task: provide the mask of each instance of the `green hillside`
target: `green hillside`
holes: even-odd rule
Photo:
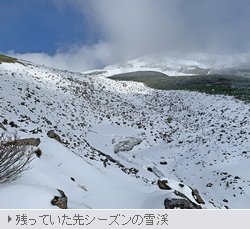
[[[0,64],[4,62],[7,63],[14,63],[18,62],[16,58],[14,58],[3,55],[0,54]]]
[[[246,101],[250,101],[250,78],[242,77],[238,76],[224,75],[202,75],[182,76],[170,77],[157,74],[151,74],[144,77],[140,73],[136,78],[136,71],[131,78],[131,73],[126,74],[126,73],[115,75],[110,77],[111,79],[128,81],[135,81],[144,83],[148,86],[156,89],[169,90],[186,90],[203,92],[209,94],[221,94],[233,96],[238,99]]]

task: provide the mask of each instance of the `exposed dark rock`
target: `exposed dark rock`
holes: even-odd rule
[[[46,122],[48,125],[52,125],[52,123],[48,120],[46,120]]]
[[[200,197],[199,192],[197,189],[192,189],[192,196],[193,196],[197,203],[201,204],[205,204],[204,200]]]
[[[39,138],[27,138],[25,139],[19,139],[12,142],[8,142],[5,144],[6,146],[15,145],[28,145],[35,146],[37,147],[40,143],[41,142]]]
[[[86,140],[87,139],[82,139],[86,142],[87,146],[89,146],[90,147],[97,152],[102,155],[106,157],[106,159],[113,163],[117,163],[115,164],[118,165],[118,166],[123,168],[125,166],[123,165],[117,160],[116,160],[109,155],[104,153],[104,152],[101,151],[91,146],[90,145]]]
[[[165,207],[165,209],[174,209],[178,208],[183,209],[201,209],[201,207],[197,208],[194,204],[186,199],[174,199],[176,198],[168,199],[169,198],[165,199],[164,203]]]
[[[168,181],[166,180],[160,180],[159,178],[158,183],[158,185],[160,189],[169,190],[173,189],[167,185]]]
[[[167,165],[167,162],[165,161],[161,161],[160,164],[163,165]]]
[[[170,117],[168,117],[167,120],[168,123],[171,123],[173,119]]]
[[[76,181],[75,180],[72,176],[71,179],[72,181]]]
[[[138,170],[134,168],[130,168],[129,171],[128,175],[129,174],[132,173],[133,174],[137,174],[139,170]]]
[[[184,209],[201,209],[203,208],[199,205],[191,201],[187,196],[182,193],[175,190],[173,193],[177,196],[181,197],[181,199],[177,198],[166,198],[164,202],[165,208],[166,209],[173,209],[177,208]]]
[[[186,195],[176,190],[174,192],[175,195],[183,198],[189,201],[194,205],[196,209],[200,209],[203,208],[199,205],[190,200]]]
[[[61,195],[60,197],[58,196],[54,196],[54,199],[51,200],[51,204],[54,206],[57,206],[62,209],[67,209],[67,203],[68,199],[64,192],[61,190],[57,189]]]
[[[10,123],[9,121],[9,125],[12,127],[17,128],[20,126],[16,125],[12,120]]]
[[[48,131],[47,135],[49,138],[53,138],[54,139],[61,143],[62,142],[60,136],[53,131],[55,130],[51,130],[49,131]]]
[[[50,138],[54,138],[55,136],[54,130],[50,130],[49,132],[48,130],[47,136]]]
[[[207,186],[208,187],[212,187],[213,184],[212,183],[208,183]]]
[[[8,120],[6,119],[3,120],[5,121],[1,122],[5,125],[9,124],[8,123]]]
[[[103,162],[105,169],[107,167],[108,159],[106,158]]]
[[[42,154],[41,148],[40,150],[38,147],[38,149],[34,151],[34,152],[39,159]]]
[[[149,172],[153,172],[152,168],[148,167],[147,169]]]
[[[38,128],[30,131],[29,130],[30,133],[35,134],[39,133],[40,132],[41,134],[42,130]]]

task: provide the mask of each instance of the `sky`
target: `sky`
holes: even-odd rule
[[[225,54],[246,53],[250,52],[250,5],[249,0],[160,0],[43,0],[36,1],[31,0],[0,0],[0,53],[12,56],[53,67],[75,71],[83,71],[102,68],[108,65],[136,58],[153,53],[169,51],[202,52]]]

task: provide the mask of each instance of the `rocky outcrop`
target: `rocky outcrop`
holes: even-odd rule
[[[177,197],[181,197],[179,198],[166,198],[164,202],[165,208],[166,209],[179,209],[177,208],[184,209],[201,209],[203,208],[199,205],[190,200],[187,196],[182,193],[176,190],[173,192]]]
[[[132,150],[134,146],[139,145],[142,141],[142,139],[133,137],[125,137],[124,139],[120,140],[119,141],[114,147],[114,153],[117,153],[121,151],[128,151]],[[114,138],[112,143],[116,141],[115,140]]]
[[[88,146],[90,147],[101,155],[105,156],[107,160],[113,163],[116,163],[118,166],[123,168],[125,166],[123,165],[117,160],[113,158],[109,155],[95,148],[89,144],[86,140],[87,139],[83,139],[87,145]]]
[[[201,209],[201,207],[197,208],[194,204],[186,199],[176,199],[172,198],[174,199],[165,199],[164,203],[165,207],[165,209]]]
[[[25,139],[19,139],[11,142],[7,142],[5,145],[5,146],[16,145],[28,145],[35,146],[37,147],[40,143],[41,142],[39,138],[27,138]]]
[[[178,208],[183,209],[202,209],[202,207],[198,204],[205,204],[205,203],[202,198],[201,198],[197,189],[193,189],[190,187],[177,181],[163,177],[161,177],[158,181],[158,185],[160,189],[167,190],[168,190],[166,196],[167,197],[164,201],[165,208],[168,209],[174,209]]]
[[[196,201],[197,203],[201,204],[205,204],[204,200],[200,197],[199,192],[197,189],[193,189],[190,187],[192,190],[192,195]]]
[[[49,131],[48,131],[47,135],[49,138],[53,138],[54,139],[61,143],[62,142],[60,136],[53,131],[55,130],[51,130]]]
[[[51,204],[54,206],[57,206],[62,209],[67,209],[67,203],[68,199],[64,192],[62,190],[58,189],[57,189],[61,195],[60,197],[58,196],[53,196],[55,197],[51,200]]]
[[[12,121],[8,123],[10,124],[9,125],[14,128],[19,128],[19,126]]]

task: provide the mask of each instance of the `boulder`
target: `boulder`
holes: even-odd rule
[[[171,123],[173,119],[170,117],[168,117],[167,120],[168,123]]]
[[[192,189],[192,196],[193,196],[197,203],[201,204],[205,204],[204,200],[200,197],[199,192],[197,189]]]
[[[55,136],[54,130],[50,130],[49,132],[48,130],[47,136],[50,138],[54,138]]]
[[[184,194],[176,190],[173,192],[178,198],[166,198],[164,202],[165,208],[166,209],[174,209],[178,208],[183,209],[201,209],[203,208],[199,205],[193,202]]]
[[[55,130],[51,130],[49,131],[48,131],[47,135],[49,138],[53,138],[54,139],[61,143],[62,142],[60,136],[53,131]]]
[[[10,124],[9,125],[14,128],[19,128],[19,126],[12,121],[8,123]]]
[[[39,148],[34,151],[34,152],[38,158],[40,158],[42,154],[41,148],[40,150]]]
[[[165,199],[164,203],[165,207],[165,209],[179,209],[177,208],[184,209],[201,209],[201,207],[199,208],[195,207],[195,205],[193,203],[186,199],[174,199],[176,198],[168,199],[169,198]]]
[[[57,206],[62,209],[67,209],[67,203],[68,199],[64,192],[62,190],[58,189],[57,189],[61,195],[60,197],[58,196],[53,196],[55,197],[51,200],[51,204],[54,206]]]
[[[167,165],[167,162],[165,161],[161,161],[160,164],[163,165]]]
[[[5,125],[8,125],[8,120],[6,119],[5,118],[3,122],[1,122]]]
[[[142,139],[133,137],[126,137],[123,139],[119,140],[119,141],[114,147],[114,153],[117,153],[121,151],[128,151],[132,150],[134,146],[139,145],[142,141]],[[115,143],[116,140],[114,139],[113,138],[112,143]]]
[[[25,139],[19,139],[11,142],[7,142],[5,145],[5,146],[16,145],[28,145],[35,146],[37,147],[40,143],[41,142],[39,138],[27,138]]]
[[[160,189],[169,190],[173,189],[167,185],[168,181],[166,180],[160,180],[159,178],[158,183],[158,185]]]

